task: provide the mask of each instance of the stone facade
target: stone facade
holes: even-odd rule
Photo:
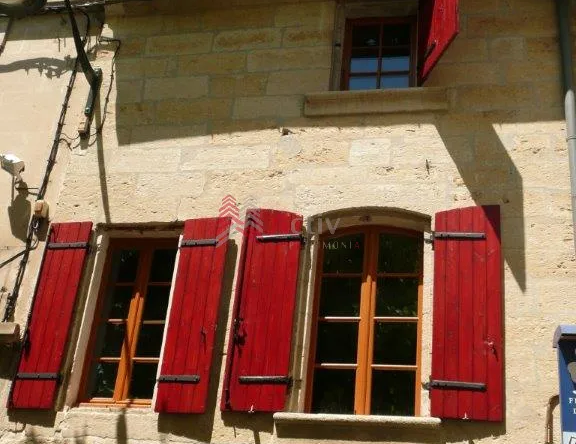
[[[123,41],[114,65],[112,44],[99,44],[94,63],[104,69],[103,97],[110,86],[110,103],[101,102],[95,128],[106,118],[102,131],[69,150],[63,144],[50,189],[53,222],[90,220],[97,224],[136,224],[143,229],[156,223],[217,215],[222,198],[231,193],[240,204],[294,211],[309,220],[327,211],[372,207],[407,210],[432,217],[437,211],[472,205],[501,204],[504,274],[506,420],[502,424],[447,422],[441,424],[355,421],[336,424],[320,420],[302,425],[261,414],[222,414],[218,408],[225,353],[226,329],[219,332],[207,414],[164,417],[144,408],[117,409],[76,406],[79,376],[108,237],[115,233],[100,226],[97,231],[99,247],[91,257],[83,282],[57,412],[0,412],[0,442],[79,442],[105,444],[116,442],[305,443],[348,440],[356,442],[544,442],[549,427],[558,443],[558,408],[547,414],[551,399],[558,391],[555,354],[550,343],[557,324],[573,322],[576,312],[567,302],[576,280],[571,220],[570,191],[554,2],[538,0],[461,0],[461,31],[422,89],[354,97],[343,93],[319,94],[330,90],[337,5],[336,1],[197,1],[184,5],[165,0],[156,2],[107,6],[103,34]],[[27,164],[26,182],[35,187],[41,174],[50,143],[67,76],[66,55],[73,52],[69,39],[57,40],[50,36],[63,31],[58,16],[42,16],[15,23],[0,61],[0,135]],[[301,378],[307,355],[308,303],[311,297],[310,269],[302,270],[293,365]],[[427,246],[424,253],[423,379],[430,373],[433,250]],[[17,306],[16,321],[24,325],[41,255],[40,248],[34,252]],[[1,348],[0,405],[5,406],[14,354],[10,348]],[[73,136],[86,88],[78,79],[65,132]],[[20,249],[22,220],[3,236],[1,260]],[[232,280],[220,313],[220,325],[230,326]],[[302,385],[296,385],[288,403],[290,411],[302,411]],[[7,290],[15,274],[16,262],[0,275]],[[48,59],[57,66],[58,76],[41,69]],[[427,391],[422,391],[423,417],[430,411]],[[397,107],[379,106],[377,100],[389,100],[392,93]],[[313,247],[306,250],[308,266],[315,254]],[[2,176],[3,190],[10,189],[9,178]]]

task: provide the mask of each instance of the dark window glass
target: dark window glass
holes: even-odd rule
[[[376,73],[378,70],[378,50],[362,48],[358,49],[353,49],[351,57],[350,72],[353,73]]]
[[[384,323],[376,322],[374,328],[374,349],[373,362],[376,364],[416,365],[417,337],[417,323]]]
[[[155,384],[158,364],[156,363],[133,363],[132,376],[128,398],[137,399],[151,399],[152,397]]]
[[[377,89],[377,80],[378,80],[376,76],[363,76],[359,77],[350,77],[349,82],[349,90],[356,90]]]
[[[104,323],[101,328],[101,333],[102,339],[98,341],[101,345],[101,350],[100,357],[120,357],[125,338],[126,330],[126,324],[118,324]]]
[[[320,322],[318,326],[318,334],[316,356],[316,363],[345,363],[352,364],[356,363],[357,359],[358,324],[355,322],[344,323]]]
[[[148,288],[144,307],[143,320],[164,320],[166,316],[170,292],[170,286],[158,286],[150,285]]]
[[[419,271],[420,257],[420,242],[418,238],[405,235],[390,233],[381,233],[379,239],[378,266],[378,272],[401,273],[412,273]]]
[[[372,375],[371,408],[371,414],[386,415],[413,416],[414,412],[415,384],[415,373],[411,371],[379,371],[373,370]]]
[[[360,308],[360,294],[362,281],[360,277],[355,278],[323,278],[321,285],[320,310],[319,309],[320,316],[359,316]]]
[[[403,71],[409,71],[410,67],[410,55],[408,50],[404,51],[390,51],[383,54],[382,63],[382,72]]]
[[[353,28],[352,33],[352,47],[378,47],[380,44],[380,25],[370,26],[357,26]]]
[[[140,329],[136,353],[136,357],[159,357],[163,337],[164,325],[151,325],[143,324]]]
[[[380,78],[380,89],[397,88],[409,88],[409,75],[385,75]]]
[[[376,298],[376,316],[391,316],[414,317],[418,315],[417,309],[418,303],[418,290],[419,282],[418,278],[378,278]]]
[[[354,412],[355,370],[332,370],[316,369],[314,377],[312,407],[312,411],[316,413],[334,413],[349,414]]]
[[[149,282],[171,282],[172,278],[177,249],[160,249],[154,251],[151,268]]]
[[[92,369],[90,377],[89,392],[91,397],[97,397],[110,398],[113,396],[117,373],[118,363],[101,362],[95,364]]]
[[[112,282],[134,282],[136,279],[139,257],[139,250],[119,250],[114,253],[112,263]]]
[[[105,319],[127,319],[131,300],[133,293],[133,286],[117,286],[111,288],[108,300],[108,307],[104,311],[108,311],[107,315],[105,315]]]
[[[322,246],[324,255],[323,268],[323,273],[361,273],[363,268],[364,244],[364,234],[355,234],[329,239],[324,241]]]
[[[410,45],[410,25],[406,24],[401,24],[397,25],[384,25],[383,40],[383,46],[401,46]]]

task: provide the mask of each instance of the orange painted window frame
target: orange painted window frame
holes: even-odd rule
[[[379,371],[407,370],[415,372],[414,416],[420,416],[421,410],[421,376],[422,318],[423,280],[423,236],[421,232],[411,230],[381,226],[368,226],[366,227],[352,227],[340,230],[332,234],[320,236],[318,245],[322,246],[325,241],[345,235],[363,233],[365,238],[360,306],[360,316],[354,400],[354,414],[370,414],[372,370],[378,367]],[[418,301],[417,316],[410,321],[417,324],[416,362],[414,366],[392,365],[372,365],[376,296],[377,277],[398,276],[398,273],[377,273],[379,238],[379,233],[396,233],[414,237],[419,241],[420,256],[416,273],[401,273],[407,277],[418,278]],[[318,333],[320,297],[321,283],[323,274],[322,270],[324,257],[323,248],[319,247],[315,273],[314,298],[312,313],[312,332],[308,363],[305,402],[305,412],[311,412],[312,404],[316,349]],[[348,368],[346,364],[330,364],[331,369]]]
[[[88,405],[130,407],[147,407],[151,405],[151,399],[129,399],[128,395],[132,372],[131,362],[155,362],[160,363],[160,358],[134,358],[136,350],[144,305],[146,298],[146,289],[149,281],[152,259],[154,250],[165,248],[178,248],[178,238],[168,238],[155,239],[147,238],[115,238],[110,240],[100,286],[97,303],[84,365],[82,378],[80,386],[79,405]],[[123,344],[120,358],[95,357],[94,352],[98,330],[103,322],[110,321],[100,316],[105,300],[111,276],[112,259],[115,252],[123,249],[136,249],[140,251],[137,271],[133,294],[128,313],[128,317],[125,321],[127,326],[125,340]],[[93,398],[87,393],[92,365],[98,361],[119,362],[113,398]],[[168,312],[163,322],[166,323]],[[172,281],[165,284],[171,285]]]

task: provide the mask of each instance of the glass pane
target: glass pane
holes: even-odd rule
[[[381,233],[379,239],[378,268],[378,272],[417,272],[419,268],[421,254],[420,253],[420,242],[419,238],[399,234],[385,233]]]
[[[382,323],[376,322],[374,328],[374,351],[373,360],[374,364],[386,364],[391,365],[395,364],[402,365],[416,365],[417,337],[417,323]]]
[[[314,375],[312,407],[312,412],[317,413],[340,413],[345,414],[354,413],[355,370],[334,370],[316,369]]]
[[[377,77],[366,77],[349,77],[349,90],[360,90],[377,89]]]
[[[332,323],[320,322],[318,326],[318,331],[316,355],[316,363],[345,363],[352,364],[356,363],[357,357],[358,323],[354,322],[348,323]]]
[[[163,337],[164,325],[141,325],[136,352],[136,357],[159,357]]]
[[[410,45],[410,25],[406,24],[402,24],[400,25],[385,25],[384,28],[383,42],[383,46],[389,46]]]
[[[363,268],[364,244],[364,234],[355,234],[353,235],[343,236],[323,241],[323,273],[361,273]]]
[[[132,377],[130,386],[129,395],[128,397],[132,399],[151,399],[153,394],[154,386],[156,381],[157,367],[158,363],[133,363]]]
[[[126,328],[126,324],[116,324],[104,323],[100,328],[99,336],[97,342],[97,349],[101,350],[99,357],[120,357],[125,338]]]
[[[386,76],[381,76],[380,81],[380,89],[399,88],[409,88],[409,75],[388,75]]]
[[[376,304],[376,316],[417,316],[418,292],[418,278],[379,278],[377,283]]]
[[[113,282],[134,282],[136,279],[139,257],[139,250],[118,250],[113,254],[111,280]]]
[[[415,373],[411,371],[373,371],[372,376],[371,407],[371,414],[385,415],[414,416],[415,391]]]
[[[323,278],[321,286],[320,308],[319,311],[320,316],[359,316],[360,308],[360,295],[362,280],[359,276],[358,278]]]
[[[368,49],[352,49],[351,59],[350,72],[355,73],[368,73],[372,72],[376,73],[378,70],[378,50]]]
[[[154,250],[151,268],[149,282],[172,282],[172,277],[177,249],[159,249],[161,250]]]
[[[406,51],[399,51],[389,52],[383,55],[382,62],[382,72],[397,71],[410,71],[410,60],[409,53],[406,49]]]
[[[108,306],[104,311],[108,310],[108,314],[105,314],[105,319],[127,319],[131,300],[133,293],[133,286],[122,286],[120,287],[112,287],[110,290],[110,295],[108,301]]]
[[[380,25],[372,25],[370,26],[354,26],[352,33],[352,47],[377,47],[379,44]]]
[[[88,392],[89,397],[113,398],[114,390],[117,374],[118,363],[108,363],[101,362],[94,364],[91,372],[89,381]]]
[[[165,320],[166,316],[170,291],[170,286],[155,286],[152,285],[148,286],[143,315],[143,320]]]

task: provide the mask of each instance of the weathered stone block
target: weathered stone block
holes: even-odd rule
[[[306,28],[298,27],[293,28],[288,28],[284,30],[282,42],[282,46],[287,47],[303,47],[307,46],[330,45],[333,37],[333,28],[322,28],[310,27]]]
[[[266,94],[267,74],[245,74],[243,75],[213,77],[210,81],[210,95],[214,97],[230,97],[253,96],[262,95]]]
[[[331,68],[332,48],[329,46],[318,46],[318,47],[286,49],[279,49],[261,50],[253,51],[248,55],[247,62],[247,67],[248,71],[269,71],[295,69],[326,68]]]
[[[209,146],[191,147],[182,151],[182,159],[181,170],[212,170],[235,169],[251,169],[267,168],[269,164],[270,152],[271,148],[267,145],[263,145],[250,147],[236,145],[232,147],[219,147]]]
[[[167,78],[150,79],[146,80],[144,95],[144,100],[159,100],[175,98],[197,98],[207,95],[208,91],[208,76],[201,76],[199,77],[189,77]]]
[[[299,116],[302,112],[302,99],[299,97],[271,96],[261,97],[238,98],[235,102],[233,116],[239,119],[271,116]]]
[[[215,119],[221,119],[230,116],[232,101],[228,99],[220,98],[203,98],[205,99],[183,100],[170,100],[159,102],[156,107],[156,122],[163,124],[171,124],[191,122],[205,122]]]
[[[359,166],[363,165],[370,166],[374,165],[383,166],[390,166],[392,158],[392,147],[391,140],[387,138],[382,138],[378,139],[365,139],[352,141],[350,151],[349,162],[351,166]]]
[[[147,39],[146,50],[146,55],[164,56],[168,54],[178,55],[181,54],[191,54],[206,53],[210,51],[212,45],[213,33],[191,33],[185,34],[161,36],[150,37]]]
[[[246,65],[246,55],[243,53],[215,53],[192,56],[183,56],[178,59],[178,72],[180,76],[193,75],[212,74],[210,75],[237,73],[243,71]]]
[[[329,81],[330,73],[329,69],[317,69],[313,70],[301,70],[277,72],[270,73],[266,90],[267,95],[294,94],[301,94],[311,92],[327,91],[329,88]]]
[[[233,51],[268,48],[276,47],[280,46],[281,38],[281,31],[277,29],[270,28],[266,29],[259,29],[228,31],[224,31],[216,35],[214,42],[214,51]]]

